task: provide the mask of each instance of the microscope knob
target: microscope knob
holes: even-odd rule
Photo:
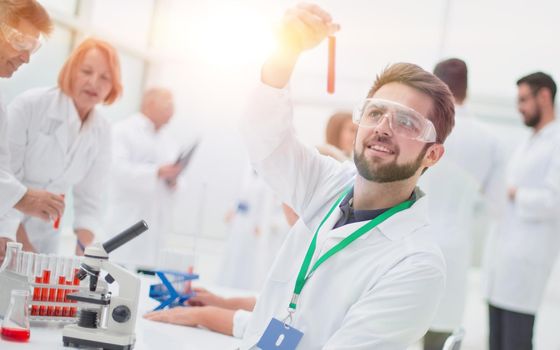
[[[111,284],[116,280],[109,274],[108,273],[105,277],[105,281],[109,284]]]
[[[122,323],[126,322],[130,319],[131,315],[131,312],[129,308],[125,305],[119,305],[113,310],[112,315],[113,319],[117,322]]]

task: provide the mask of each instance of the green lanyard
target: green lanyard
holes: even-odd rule
[[[296,308],[299,296],[303,288],[314,271],[325,261],[343,249],[351,243],[393,215],[401,211],[409,208],[413,205],[414,201],[408,200],[397,205],[389,209],[365,224],[344,239],[319,258],[308,273],[309,267],[316,248],[316,242],[318,234],[323,225],[350,190],[350,188],[343,193],[333,205],[321,222],[315,233],[311,243],[308,249],[298,275],[293,294],[288,310],[290,314],[294,312]]]

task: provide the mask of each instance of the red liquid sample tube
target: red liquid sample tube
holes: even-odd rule
[[[35,301],[40,301],[41,299],[41,293],[42,289],[38,286],[33,287],[33,295],[32,300]],[[32,305],[31,310],[31,315],[39,315],[39,306],[35,305]],[[40,276],[36,276],[35,279],[35,283],[40,284],[42,283],[42,277]]]
[[[56,230],[58,230],[59,229],[61,217],[59,216],[58,215],[53,224],[53,228]],[[65,196],[64,194],[63,194],[60,195],[64,200]]]
[[[29,329],[9,328],[3,327],[1,331],[2,338],[6,340],[10,340],[14,341],[25,342],[29,340],[30,336],[30,331]]]
[[[335,66],[336,44],[336,36],[328,36],[328,63],[327,86],[327,91],[329,94],[333,94],[335,90]]]
[[[43,284],[48,285],[50,282],[50,277],[51,271],[48,269],[44,269],[43,272],[42,280]],[[48,301],[49,288],[42,288],[41,291],[41,301]],[[39,315],[42,316],[46,316],[47,314],[47,306],[43,305],[41,305],[39,311]]]
[[[65,289],[63,288],[58,288],[56,291],[56,302],[64,302],[65,294]],[[63,316],[62,311],[62,307],[60,306],[55,306],[54,316]],[[64,286],[66,283],[65,276],[63,275],[58,277],[58,285]]]
[[[62,310],[62,316],[66,317],[70,317],[71,315],[71,308],[67,306],[64,306]],[[66,303],[70,303],[73,301],[70,301],[67,297],[68,294],[74,292],[70,289],[65,289],[64,296],[64,302]],[[71,286],[72,285],[72,281],[71,280],[67,280],[66,283],[67,286]]]

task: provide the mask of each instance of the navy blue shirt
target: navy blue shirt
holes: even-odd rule
[[[349,224],[362,221],[369,221],[380,215],[386,211],[391,208],[376,209],[374,210],[354,210],[350,202],[353,197],[353,186],[352,188],[339,205],[340,210],[342,211],[342,215],[336,223],[333,228],[334,229]],[[413,192],[410,199],[415,200],[415,193]]]

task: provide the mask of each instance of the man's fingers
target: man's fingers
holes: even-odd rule
[[[328,22],[332,21],[332,18],[330,14],[318,6],[318,5],[310,3],[302,2],[303,3],[299,3],[296,7],[307,11],[321,18],[323,21]]]
[[[51,220],[51,217],[48,212],[47,212],[43,210],[38,213],[38,217],[44,221],[48,221],[47,222]]]

